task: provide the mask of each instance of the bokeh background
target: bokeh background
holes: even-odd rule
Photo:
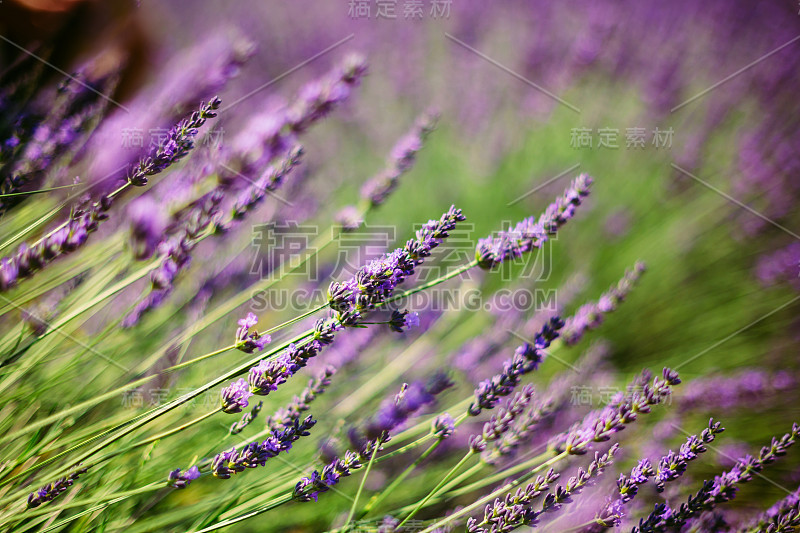
[[[585,378],[596,396],[599,385],[618,385],[643,368],[677,367],[686,383],[658,424],[639,426],[629,458],[642,454],[653,441],[669,446],[685,437],[669,425],[678,412],[681,427],[699,428],[711,414],[728,428],[717,451],[693,471],[698,480],[718,472],[738,450],[759,446],[800,418],[796,394],[800,296],[800,145],[800,7],[793,1],[599,1],[566,3],[533,1],[264,2],[180,1],[103,2],[6,0],[0,4],[0,57],[6,73],[15,66],[21,45],[66,72],[80,71],[93,82],[114,73],[113,103],[106,102],[105,119],[78,154],[69,154],[28,182],[28,190],[71,183],[75,176],[94,191],[104,188],[103,179],[139,154],[125,145],[123,129],[167,128],[200,101],[219,93],[224,108],[214,126],[221,142],[204,146],[176,172],[213,177],[215,157],[226,148],[243,149],[269,125],[269,114],[354,51],[365,56],[370,72],[347,102],[301,137],[307,154],[298,179],[280,192],[292,205],[271,199],[226,239],[200,243],[191,267],[166,303],[131,329],[116,330],[121,309],[133,304],[148,284],[145,279],[70,326],[70,333],[144,373],[228,343],[236,321],[253,302],[243,304],[179,347],[159,352],[172,337],[232,295],[246,293],[261,277],[250,267],[269,260],[263,248],[253,244],[254,226],[270,220],[299,222],[326,230],[342,206],[356,203],[362,183],[380,168],[394,144],[426,109],[438,109],[439,121],[399,189],[367,222],[397,229],[391,244],[404,242],[413,227],[457,204],[469,218],[473,240],[543,209],[581,171],[597,179],[591,198],[548,250],[545,270],[510,286],[555,290],[557,308],[569,313],[616,282],[639,259],[649,268],[626,302],[580,344],[561,356],[571,363],[602,341],[607,359],[601,377]],[[491,309],[424,314],[422,331],[371,340],[331,389],[332,399],[318,416],[330,430],[364,415],[358,406],[375,405],[404,381],[425,377],[444,366],[454,368],[464,393],[503,358],[488,357],[457,363],[471,337],[502,320],[501,312]],[[95,358],[88,362],[82,347],[55,345],[70,368],[47,363],[5,394],[6,431],[124,382],[126,376]],[[143,503],[173,520],[139,519],[126,503],[76,527],[182,530],[245,506],[269,473],[265,470],[225,482],[215,481]],[[122,461],[114,490],[135,485],[138,471],[167,471],[205,453],[209,441],[225,439],[226,424],[212,423],[167,446]],[[83,257],[68,257],[56,267],[66,280],[74,274],[112,280],[127,270],[99,266],[130,255],[125,215],[104,225]],[[326,529],[347,506],[333,495],[317,505],[272,513],[236,527],[246,531]],[[800,484],[799,460],[790,457],[770,471],[770,481],[756,479],[732,505],[743,517],[767,506]],[[3,247],[38,214],[59,206],[70,193],[56,190],[16,204],[16,217],[0,219]],[[61,305],[95,295],[81,284],[66,296],[22,286],[8,296],[25,309],[38,306],[58,317]],[[230,352],[163,382],[165,390],[195,384],[238,359]],[[418,356],[385,380],[372,381],[382,367],[426,337]],[[143,192],[175,212],[181,202],[167,202],[175,183],[164,179]],[[82,414],[76,422],[87,423],[133,413],[117,404]],[[479,285],[484,302],[506,282],[489,274],[461,282]],[[45,88],[63,81],[62,72],[40,63],[35,86]],[[223,489],[231,498],[215,513],[196,507]],[[565,368],[551,361],[534,380],[542,385]],[[22,311],[6,304],[6,332],[17,326]],[[264,320],[277,325],[297,309],[272,309]],[[183,177],[187,198],[203,190],[204,180]],[[434,484],[442,472],[434,466],[419,474],[419,484]],[[374,489],[393,474],[391,463],[374,475]],[[331,248],[319,256],[322,272],[337,258]],[[288,388],[275,394],[274,406],[298,391]],[[136,201],[133,195],[116,209],[125,214]],[[698,380],[699,397],[691,398],[691,381]],[[39,106],[52,101],[43,88]]]

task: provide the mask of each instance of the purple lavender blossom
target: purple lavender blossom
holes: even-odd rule
[[[761,447],[758,457],[748,455],[738,461],[732,469],[704,483],[702,488],[694,494],[689,496],[688,500],[676,509],[664,504],[657,504],[654,510],[646,517],[641,519],[637,527],[633,528],[632,533],[653,533],[667,528],[676,529],[681,527],[689,520],[699,515],[703,512],[714,509],[717,505],[735,499],[738,484],[750,481],[755,473],[759,473],[767,464],[771,464],[779,457],[785,455],[788,448],[795,444],[800,433],[800,425],[794,423],[790,433],[786,434],[779,439],[773,438],[770,446]]]
[[[498,498],[493,503],[486,506],[484,512],[483,521],[479,523],[476,518],[470,517],[467,521],[466,529],[468,533],[505,533],[515,530],[522,524],[532,524],[535,513],[530,508],[530,504],[537,498],[548,490],[551,484],[555,482],[560,475],[551,468],[544,476],[540,475],[532,482],[523,487],[518,488],[516,492],[507,494],[502,500]]]
[[[336,368],[329,365],[324,368],[314,379],[309,380],[308,384],[299,396],[295,396],[287,406],[276,411],[275,414],[267,418],[266,425],[271,431],[281,430],[293,424],[295,420],[298,420],[302,414],[310,409],[310,405],[320,394],[324,393],[326,388],[330,385],[332,376],[336,373]]]
[[[359,469],[370,460],[374,453],[381,450],[383,444],[389,442],[391,432],[422,408],[434,402],[435,396],[450,387],[452,383],[446,378],[434,376],[425,386],[416,381],[410,385],[404,384],[400,393],[384,401],[378,411],[365,425],[363,429],[352,428],[348,434],[353,450],[345,451],[344,460],[335,457],[321,472],[315,471],[309,476],[301,479],[297,484],[294,491],[294,498],[299,501],[316,501],[319,494],[327,491],[343,477],[349,476],[353,470]]]
[[[438,112],[429,110],[417,118],[414,125],[408,133],[398,141],[394,147],[383,171],[365,183],[361,190],[362,201],[373,208],[383,204],[391,193],[395,190],[402,175],[409,171],[415,162],[416,155],[421,149],[427,136],[434,130],[438,119]]]
[[[223,388],[220,395],[222,408],[223,412],[232,414],[241,412],[243,408],[249,405],[248,400],[253,394],[248,386],[248,382],[241,377],[240,379]]]
[[[366,73],[367,66],[363,58],[358,55],[351,55],[344,59],[344,63],[327,77],[321,80],[312,82],[303,87],[295,104],[287,112],[287,123],[292,133],[299,133],[306,130],[311,124],[324,117],[337,105],[349,97],[351,91],[360,81]]]
[[[636,420],[639,414],[649,414],[652,405],[660,404],[672,393],[672,387],[681,382],[677,373],[665,367],[661,378],[657,377],[653,379],[652,384],[648,383],[650,376],[649,372],[644,372],[633,382],[629,392],[625,393],[620,392],[603,408],[593,411],[582,420],[574,425],[568,430],[554,437],[551,441],[553,447],[557,450],[579,455],[585,453],[593,442],[603,442],[609,440],[614,433],[621,431],[630,423]]]
[[[256,419],[263,406],[263,402],[259,400],[259,403],[253,406],[252,410],[246,413],[242,416],[241,420],[232,424],[228,432],[232,435],[239,434]]]
[[[210,227],[214,225],[219,215],[219,208],[224,195],[221,191],[215,190],[198,200],[177,234],[168,240],[163,240],[158,247],[158,253],[162,262],[150,274],[151,289],[122,321],[122,327],[129,328],[138,324],[144,314],[161,305],[172,292],[175,280],[179,274],[191,265],[191,252],[197,245],[202,234]]]
[[[504,363],[502,372],[480,383],[474,392],[475,398],[468,408],[468,413],[472,416],[477,416],[485,409],[491,409],[499,403],[502,397],[507,396],[512,393],[521,380],[522,376],[537,369],[546,356],[546,350],[554,339],[558,338],[558,332],[563,325],[559,317],[552,317],[542,328],[535,338],[533,346],[525,342],[516,349],[513,357]]]
[[[683,474],[686,470],[689,462],[697,458],[699,454],[704,453],[707,449],[705,445],[713,441],[718,434],[724,431],[724,429],[719,422],[715,423],[712,418],[709,422],[708,428],[704,429],[700,436],[693,435],[689,437],[685,443],[681,445],[680,450],[677,454],[670,450],[669,453],[662,457],[655,469],[653,480],[658,492],[663,492],[665,483],[675,480]]]
[[[259,364],[250,369],[247,380],[250,392],[257,395],[265,396],[274,391],[277,390],[278,386],[284,383],[300,368],[292,359],[288,353],[284,352],[275,358],[262,360]]]
[[[246,353],[252,353],[263,350],[265,346],[271,342],[271,336],[264,334],[260,334],[256,331],[250,329],[254,328],[258,321],[257,317],[254,313],[250,312],[246,317],[238,321],[239,328],[237,328],[235,342],[236,348]]]
[[[509,429],[514,422],[525,410],[532,400],[534,393],[534,388],[532,384],[527,384],[512,398],[507,401],[505,406],[501,407],[496,414],[493,414],[487,422],[483,425],[482,438],[487,444],[496,441],[506,434]]]
[[[296,485],[293,494],[294,499],[298,501],[307,502],[312,500],[316,502],[320,493],[327,492],[333,486],[339,482],[340,478],[350,476],[354,470],[361,468],[362,464],[362,458],[357,454],[348,450],[342,459],[337,458],[323,468],[322,473],[315,470],[309,477],[303,477]]]
[[[769,533],[786,532],[794,531],[800,527],[800,489],[798,489],[777,502],[766,511],[750,523],[747,527],[747,531],[755,530]]]
[[[335,312],[340,323],[346,326],[354,326],[359,322],[363,313],[375,308],[388,298],[397,286],[414,273],[416,266],[420,265],[443,240],[447,238],[458,222],[466,220],[461,211],[453,206],[438,220],[431,220],[416,232],[415,239],[410,239],[403,248],[398,248],[379,259],[370,262],[359,270],[354,277],[345,282],[333,282],[330,286],[328,292],[329,305]]]
[[[388,323],[391,330],[396,332],[401,333],[410,328],[419,326],[419,316],[417,312],[410,312],[407,310],[402,311],[394,310]]]
[[[480,239],[477,246],[475,256],[479,266],[484,269],[490,269],[507,260],[519,258],[522,254],[539,248],[569,220],[574,216],[576,207],[580,205],[583,198],[587,196],[593,180],[587,174],[581,174],[574,180],[569,188],[548,207],[538,220],[533,217],[526,218],[508,231],[501,231],[496,236]]]
[[[449,438],[455,430],[455,420],[447,413],[443,413],[435,418],[432,422],[431,433],[438,439],[443,440]]]
[[[604,454],[595,453],[595,458],[586,469],[580,468],[575,476],[571,477],[564,486],[559,486],[553,491],[546,494],[540,510],[533,509],[529,503],[539,495],[559,476],[551,471],[544,477],[529,485],[524,489],[518,489],[514,495],[508,494],[504,500],[497,500],[485,508],[483,521],[479,522],[474,518],[468,519],[467,528],[468,533],[509,533],[524,525],[535,526],[540,516],[546,513],[554,513],[559,511],[587,486],[591,484],[613,462],[613,458],[619,448],[617,443]]]
[[[177,489],[183,489],[189,486],[192,481],[200,477],[200,472],[198,466],[193,466],[187,470],[184,474],[180,474],[181,469],[180,468],[170,472],[168,476],[168,485]]]
[[[568,318],[561,333],[564,342],[569,345],[576,344],[588,330],[595,329],[602,323],[604,315],[614,311],[630,292],[641,275],[645,270],[645,265],[638,261],[634,267],[626,272],[622,279],[613,287],[602,295],[597,301],[583,305],[576,311],[574,315]]]
[[[194,138],[208,119],[216,117],[216,112],[222,101],[216,96],[207,103],[203,103],[198,111],[193,112],[190,118],[183,120],[169,130],[164,141],[147,157],[139,161],[129,173],[127,178],[129,183],[136,186],[145,186],[148,182],[148,178],[161,172],[185,157],[194,147]]]
[[[229,479],[232,474],[243,472],[246,468],[255,468],[259,466],[264,466],[267,460],[291,449],[293,443],[303,436],[309,436],[309,431],[317,422],[309,416],[302,421],[295,421],[293,425],[280,431],[275,431],[262,442],[252,442],[238,450],[234,447],[227,451],[216,455],[212,461],[211,470],[214,476],[221,479]]]
[[[285,156],[267,168],[258,179],[253,182],[240,193],[232,209],[231,220],[239,220],[245,217],[258,204],[264,199],[267,194],[280,188],[289,174],[300,162],[303,155],[303,148],[297,144],[287,152]]]
[[[88,471],[88,467],[84,467],[75,470],[68,475],[57,480],[42,487],[38,490],[30,494],[27,501],[28,508],[35,508],[42,504],[53,500],[59,496],[73,485],[74,481],[81,475]]]
[[[161,241],[167,226],[167,217],[162,207],[152,198],[148,195],[140,198],[131,203],[128,210],[131,228],[131,245],[134,257],[138,260],[147,259],[153,255],[157,246]]]

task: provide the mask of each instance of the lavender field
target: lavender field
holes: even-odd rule
[[[0,5],[0,531],[19,532],[511,532],[800,532],[800,364],[800,5],[795,0],[741,1],[343,0],[339,1],[171,0],[1,0]]]

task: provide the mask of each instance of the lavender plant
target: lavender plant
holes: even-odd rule
[[[551,171],[501,143],[505,135],[527,151],[527,140],[509,123],[494,135],[479,116],[502,117],[502,108],[474,86],[433,108],[428,86],[396,65],[371,80],[363,56],[334,52],[335,45],[260,85],[233,78],[258,53],[249,40],[211,36],[136,90],[135,57],[93,57],[55,87],[39,69],[62,60],[45,49],[24,53],[0,78],[0,531],[264,531],[507,532],[528,528],[556,531],[794,531],[799,525],[797,475],[766,469],[780,458],[793,468],[798,424],[753,455],[744,455],[709,480],[709,456],[722,455],[722,419],[737,446],[775,432],[775,418],[786,418],[796,379],[791,335],[781,335],[777,312],[792,312],[796,297],[714,344],[699,342],[697,323],[715,331],[736,325],[714,303],[737,296],[744,317],[772,302],[782,283],[796,286],[795,248],[734,216],[681,196],[669,218],[632,198],[609,167],[589,159],[569,184],[532,183],[527,174]],[[515,35],[510,9],[519,7],[521,24],[539,7],[545,24],[566,19],[586,28],[573,44],[562,35],[541,43],[526,33],[517,79],[536,71],[555,87],[606,70],[626,79],[638,71],[646,111],[621,105],[620,112],[660,119],[683,106],[686,61],[697,42],[654,62],[630,45],[645,34],[614,31],[613,19],[629,8],[635,20],[678,20],[687,3],[655,8],[605,3],[569,16],[558,6],[512,2],[488,16],[479,3],[467,1],[454,22],[459,34],[483,42],[485,31],[502,23]],[[742,140],[736,163],[745,171],[731,186],[769,213],[758,217],[785,232],[793,220],[793,144],[768,129],[797,105],[775,88],[796,78],[793,58],[773,74],[758,76],[759,88],[747,103],[769,110]],[[726,122],[718,104],[693,119],[696,151]],[[375,94],[410,82],[423,99],[375,106]],[[734,42],[746,13],[738,6],[726,25],[717,16],[708,34]],[[731,362],[712,360],[713,373],[688,366],[720,345],[732,346]],[[789,494],[737,494],[740,486],[763,477]],[[701,171],[701,156],[686,147],[673,164],[687,176]],[[706,254],[716,261],[714,275],[692,285],[690,268]],[[724,220],[732,220],[749,235],[764,234],[764,245],[734,243]],[[544,110],[510,88],[515,118]],[[507,297],[555,290],[557,302],[508,303]],[[280,66],[307,37],[299,34],[284,46],[268,47]],[[724,266],[741,248],[761,257],[732,272]],[[761,16],[783,35],[792,27],[770,8]],[[546,143],[536,155],[557,166],[565,154]],[[462,52],[489,57],[449,32],[445,35]],[[366,28],[363,42],[379,51],[386,45]],[[547,106],[548,119],[558,126],[569,123]],[[116,131],[134,146],[110,146]],[[682,426],[703,430],[675,441]],[[691,298],[670,294],[686,282]],[[751,340],[736,337],[765,322]],[[607,232],[610,209],[621,215]],[[133,135],[150,128],[150,143]],[[215,144],[223,125],[230,139]],[[292,6],[275,6],[274,20]],[[728,505],[746,495],[746,507]]]

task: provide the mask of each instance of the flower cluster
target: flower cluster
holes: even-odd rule
[[[425,224],[416,232],[415,239],[408,240],[404,246],[386,254],[381,258],[370,262],[359,270],[354,277],[345,282],[333,282],[328,289],[329,306],[336,312],[337,319],[345,326],[355,326],[360,320],[363,313],[376,307],[386,300],[400,283],[413,274],[415,270],[448,235],[455,228],[456,223],[466,219],[460,210],[453,206],[438,220],[432,220]]]
[[[426,138],[434,129],[438,120],[438,113],[430,109],[418,117],[410,131],[396,143],[383,170],[364,184],[361,190],[361,200],[373,207],[383,204],[388,196],[396,189],[400,177],[412,167],[415,161],[416,155],[421,149]]]
[[[234,423],[230,426],[229,433],[233,435],[240,433],[256,419],[261,410],[263,406],[263,402],[260,401],[258,404],[254,405],[252,409],[247,413],[245,413],[239,421]]]
[[[662,403],[672,392],[672,387],[681,382],[676,372],[664,367],[662,378],[656,377],[649,384],[650,372],[643,372],[638,379],[633,382],[628,393],[619,392],[610,403],[601,409],[593,411],[582,420],[567,431],[553,438],[552,443],[554,449],[576,455],[584,454],[592,443],[608,441],[614,433],[621,431],[630,423],[636,420],[640,414],[648,414],[651,410],[651,406]]]
[[[468,408],[469,415],[477,416],[485,409],[491,409],[499,403],[502,397],[510,395],[520,382],[522,376],[537,369],[546,356],[546,350],[557,337],[563,323],[559,317],[551,317],[535,337],[533,345],[526,343],[522,344],[516,349],[513,357],[504,363],[502,372],[480,383],[474,393],[475,398]]]
[[[502,500],[498,498],[492,503],[485,507],[483,519],[480,523],[476,518],[470,517],[467,521],[467,533],[505,533],[510,532],[518,528],[520,524],[530,524],[535,517],[535,512],[530,508],[530,504],[538,497],[549,489],[550,485],[556,481],[560,475],[551,468],[544,476],[540,475],[532,482],[512,493],[507,494]]]
[[[561,335],[565,343],[569,345],[576,344],[583,336],[586,331],[597,327],[602,323],[604,315],[614,311],[633,288],[645,269],[645,265],[638,261],[632,269],[628,270],[615,286],[606,292],[596,301],[581,306],[574,314],[566,320]]]
[[[533,399],[534,391],[533,385],[529,384],[523,387],[515,396],[507,401],[506,405],[499,409],[497,413],[492,415],[489,420],[483,426],[482,437],[486,444],[496,441],[506,434],[512,425],[525,410]]]
[[[183,474],[180,473],[181,469],[180,468],[170,472],[168,476],[168,485],[177,489],[183,489],[189,486],[192,481],[200,477],[200,472],[198,466],[195,465],[190,468]]]
[[[492,236],[479,240],[475,254],[479,266],[484,269],[492,269],[504,261],[521,257],[522,254],[542,247],[549,237],[557,232],[559,228],[574,216],[576,208],[588,194],[593,180],[587,174],[582,174],[574,180],[569,188],[549,206],[539,218],[529,217],[518,223],[511,230],[499,232],[496,236]]]
[[[130,184],[137,186],[147,185],[149,177],[161,172],[185,157],[194,146],[194,138],[197,134],[199,129],[210,118],[216,117],[216,112],[222,101],[216,96],[207,103],[203,103],[197,111],[193,112],[190,118],[183,120],[169,130],[164,141],[160,143],[151,155],[139,161],[129,173],[127,179]]]
[[[259,466],[264,466],[267,460],[291,449],[293,443],[303,436],[309,436],[309,431],[317,422],[309,416],[302,421],[296,421],[289,427],[274,432],[262,442],[252,442],[238,450],[234,447],[228,451],[215,455],[211,465],[211,471],[216,478],[227,479],[233,474],[242,472],[248,468],[255,468]]]
[[[357,454],[351,451],[347,451],[342,459],[338,458],[323,468],[321,473],[315,470],[310,476],[302,478],[296,485],[293,492],[293,496],[296,500],[307,502],[312,500],[316,502],[320,493],[327,492],[331,487],[339,482],[340,478],[349,476],[354,471],[362,467],[361,457]]]
[[[219,214],[219,208],[224,196],[220,191],[213,191],[196,202],[179,231],[171,238],[162,241],[158,246],[160,263],[156,269],[151,272],[150,279],[151,285],[150,290],[124,318],[122,322],[122,327],[129,328],[135,326],[140,320],[144,314],[161,305],[173,290],[175,280],[179,274],[191,266],[191,252],[197,245],[204,231],[211,227]]]
[[[678,454],[671,450],[659,460],[657,467],[653,468],[651,462],[647,459],[640,460],[627,477],[621,473],[617,481],[617,492],[596,515],[595,524],[601,528],[607,528],[619,526],[624,515],[625,505],[632,501],[637,495],[640,487],[652,478],[658,492],[663,492],[665,484],[675,480],[685,473],[689,463],[706,451],[706,445],[714,440],[718,434],[725,430],[720,423],[716,423],[712,420],[699,436],[691,435],[682,445]]]
[[[405,310],[401,311],[393,309],[391,317],[388,323],[391,330],[400,333],[410,328],[417,327],[419,326],[419,317],[418,313]]]
[[[443,375],[436,375],[426,385],[416,382],[410,385],[404,384],[399,394],[384,401],[375,416],[367,422],[362,430],[352,428],[349,435],[353,450],[346,450],[343,460],[335,456],[329,464],[324,467],[321,473],[315,470],[310,476],[302,478],[296,485],[293,496],[298,501],[316,501],[319,494],[327,491],[343,477],[349,476],[351,472],[360,468],[371,459],[374,453],[380,450],[382,445],[390,440],[390,432],[406,421],[411,416],[423,407],[432,403],[437,395],[452,386],[452,382]],[[451,420],[442,419],[441,424],[447,427],[453,425]]]
[[[300,145],[294,147],[281,159],[267,168],[261,176],[240,193],[232,209],[231,220],[239,220],[245,217],[257,204],[261,202],[268,193],[276,190],[281,187],[285,179],[289,174],[300,162],[304,151]]]
[[[35,508],[42,504],[53,500],[67,490],[80,476],[88,471],[88,467],[82,467],[59,479],[42,487],[36,491],[29,494],[27,501],[28,508]]]
[[[271,431],[275,431],[283,429],[293,424],[295,420],[298,420],[302,414],[310,409],[310,404],[330,385],[332,376],[336,373],[335,367],[328,365],[315,378],[310,380],[299,396],[295,396],[287,406],[278,410],[271,416],[267,418],[266,425]]]
[[[769,446],[762,447],[757,458],[748,455],[738,461],[732,469],[704,483],[703,487],[678,508],[674,509],[666,504],[657,504],[654,510],[647,517],[640,520],[638,526],[633,528],[632,533],[648,533],[665,530],[665,528],[676,529],[680,528],[690,519],[705,511],[711,510],[717,505],[731,500],[735,497],[738,484],[750,481],[754,475],[761,472],[765,466],[772,463],[779,457],[785,455],[788,448],[795,444],[800,433],[800,425],[794,424],[790,432],[778,439],[774,438]]]
[[[253,394],[248,386],[248,382],[241,377],[240,379],[223,388],[220,394],[222,411],[231,414],[240,412],[249,405],[248,400]]]
[[[235,344],[236,348],[246,353],[252,353],[263,350],[265,346],[271,342],[271,336],[259,334],[257,331],[250,329],[254,328],[258,321],[257,317],[253,312],[249,312],[246,317],[238,321],[239,328],[236,331]]]

